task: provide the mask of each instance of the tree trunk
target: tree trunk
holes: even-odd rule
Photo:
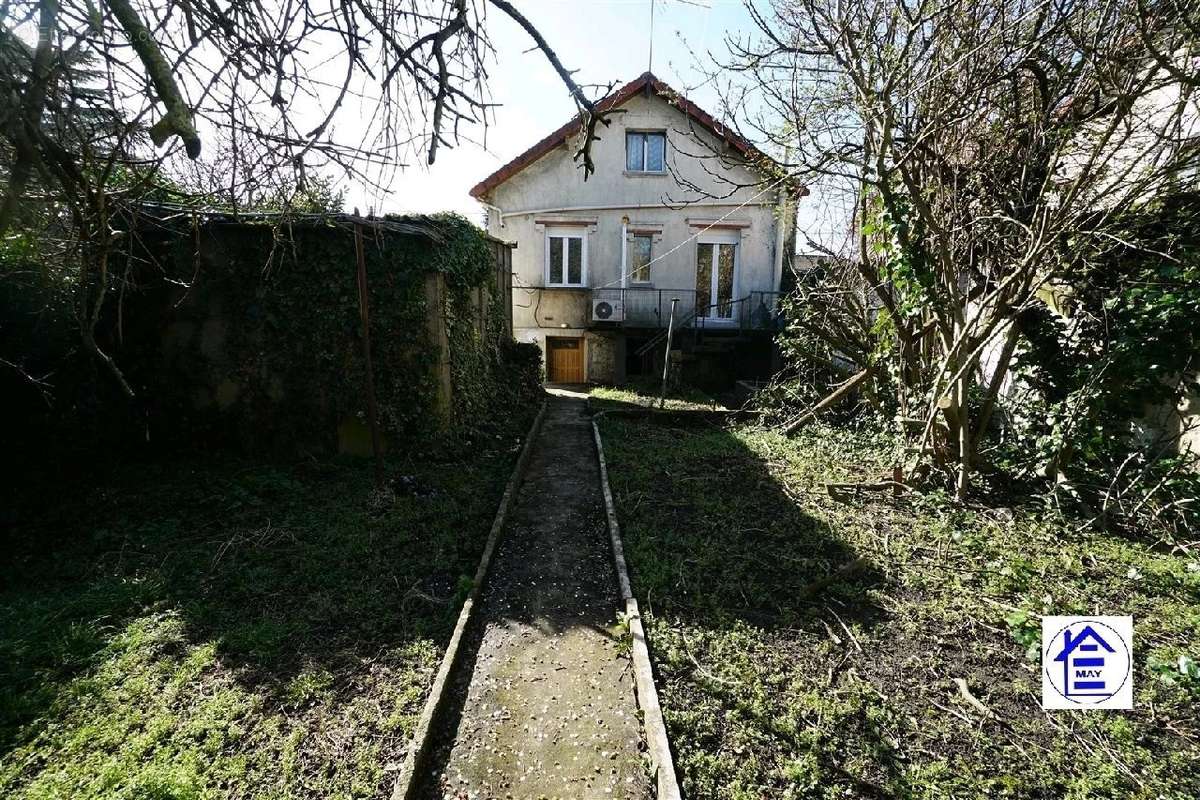
[[[988,425],[997,403],[1000,390],[1009,369],[1019,336],[1020,331],[1016,319],[1011,322],[997,362],[987,386],[986,392],[977,422],[974,429],[972,448],[972,458],[973,462],[978,449],[978,443],[986,434]]]
[[[969,423],[968,390],[969,370],[957,380],[955,392],[958,403],[958,442],[959,462],[955,493],[957,501],[962,502],[966,499],[970,486],[970,476],[973,454],[971,435],[971,427]]]
[[[872,365],[865,368],[846,381],[833,392],[784,428],[784,435],[791,435],[804,424],[815,417],[823,410],[829,407],[848,394],[859,385],[875,374],[876,367]]]

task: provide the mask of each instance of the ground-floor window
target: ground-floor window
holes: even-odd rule
[[[652,245],[653,237],[649,234],[635,234],[630,237],[630,250],[629,254],[631,271],[630,279],[633,284],[651,283],[650,264],[652,257]]]

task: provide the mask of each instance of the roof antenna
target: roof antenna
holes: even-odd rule
[[[653,56],[653,48],[654,26],[655,8],[656,0],[650,0],[651,10],[650,19],[649,48],[649,52],[647,72],[652,74]]]

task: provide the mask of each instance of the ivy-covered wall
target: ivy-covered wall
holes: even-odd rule
[[[161,280],[138,280],[144,291],[125,299],[122,363],[144,398],[149,431],[161,441],[216,442],[252,451],[364,452],[369,448],[366,378],[352,225],[322,223],[287,226],[210,222],[139,237],[145,252],[132,254],[141,272],[162,270]],[[487,434],[517,405],[533,401],[538,363],[512,343],[507,323],[508,295],[505,248],[459,217],[429,218],[424,232],[398,232],[385,221],[364,229],[373,367],[381,428],[388,449],[397,450],[448,437],[467,439]]]

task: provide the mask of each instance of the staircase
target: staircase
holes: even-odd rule
[[[706,322],[708,313],[719,305],[699,306],[689,314],[675,321],[673,344],[685,352],[718,352],[730,350],[739,342],[749,341],[744,332],[744,327],[736,322],[730,326],[717,322]],[[664,329],[635,351],[637,356],[645,356],[662,347],[668,335],[668,330]],[[750,300],[748,296],[721,305],[727,307],[731,319],[740,321],[744,304]],[[703,342],[710,341],[715,342],[729,342],[729,346],[722,346],[715,350],[705,350]]]
[[[730,336],[715,337],[710,335],[695,342],[689,347],[683,348],[685,354],[701,355],[706,354],[720,354],[732,352],[740,344],[751,340],[747,336],[737,333]]]
[[[753,292],[747,296],[721,304],[702,306],[674,321],[670,356],[678,365],[686,382],[718,391],[729,388],[733,381],[747,378],[756,379],[767,375],[773,364],[771,341],[778,328],[778,319],[765,305],[763,292]],[[664,328],[634,350],[633,355],[641,360],[641,373],[646,374],[661,374],[668,333]]]

